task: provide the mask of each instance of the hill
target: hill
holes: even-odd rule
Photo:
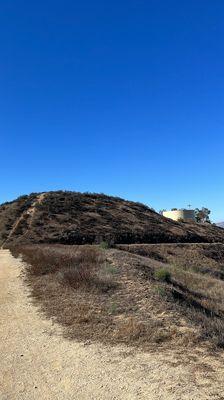
[[[219,227],[224,228],[224,222],[220,222],[220,223],[215,224]]]
[[[103,194],[96,194],[56,191],[58,192],[36,193],[20,197],[14,201],[2,204],[0,208],[0,244],[6,247],[12,244],[25,243],[51,243],[74,244],[98,243],[105,240],[111,243],[156,243],[189,242],[219,242],[224,243],[224,231],[215,225],[190,223],[178,223],[164,217],[145,205],[115,197],[107,196]]]

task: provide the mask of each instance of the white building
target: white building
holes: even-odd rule
[[[181,220],[196,221],[195,215],[195,211],[194,210],[186,209],[180,209],[182,210],[177,210],[163,211],[163,216],[167,218],[171,219],[175,221]]]

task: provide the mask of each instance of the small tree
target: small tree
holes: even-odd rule
[[[195,211],[195,217],[197,222],[206,223],[204,222],[211,223],[210,218],[209,216],[211,212],[208,208],[202,207],[202,209],[200,209],[196,208]]]

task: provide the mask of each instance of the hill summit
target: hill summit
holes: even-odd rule
[[[224,230],[214,225],[183,222],[175,222],[162,216],[147,206],[140,203],[129,201],[123,199],[102,194],[97,194],[62,191],[54,191],[56,192],[37,193],[21,196],[14,201],[5,203],[0,206],[0,245],[6,247],[12,244],[25,243],[51,243],[74,244],[99,243],[104,240],[113,243],[156,243],[189,242],[224,242]]]

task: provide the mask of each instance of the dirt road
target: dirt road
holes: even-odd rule
[[[59,327],[46,320],[38,314],[38,310],[30,303],[27,290],[20,275],[22,265],[20,261],[13,258],[7,250],[0,250],[0,352],[1,356],[0,369],[0,400],[86,400],[145,399],[149,400],[170,399],[179,400],[224,399],[224,388],[223,375],[224,371],[223,354],[219,356],[209,356],[202,349],[190,354],[189,350],[178,353],[173,351],[168,352],[146,353],[120,346],[110,348],[96,344],[70,342],[63,338]]]

